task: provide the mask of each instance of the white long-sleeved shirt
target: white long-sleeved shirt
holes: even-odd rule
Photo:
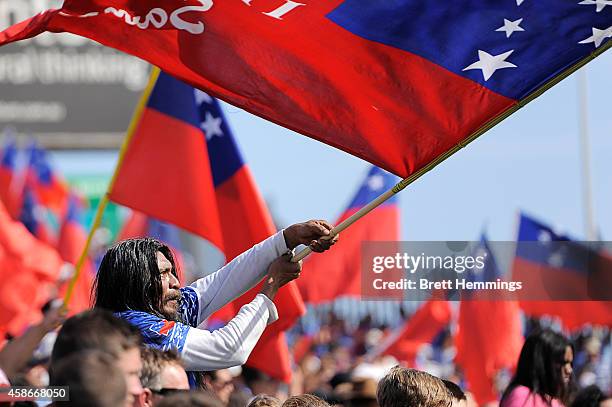
[[[179,312],[183,322],[169,321],[146,312],[129,310],[116,314],[139,328],[147,345],[165,350],[176,349],[181,354],[187,371],[206,371],[220,369],[243,364],[247,359],[268,324],[278,320],[278,314],[274,303],[263,294],[258,294],[251,302],[244,305],[233,319],[223,327],[212,332],[198,327],[210,315],[254,286],[266,275],[270,263],[288,250],[281,231],[248,250],[217,271],[181,289],[183,296]]]

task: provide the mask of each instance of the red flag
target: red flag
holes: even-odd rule
[[[592,7],[574,2],[556,2],[545,5],[540,2],[493,2],[482,5],[466,0],[435,2],[340,0],[311,0],[304,2],[281,0],[224,1],[202,0],[168,0],[154,4],[146,0],[66,0],[61,9],[42,13],[1,33],[0,44],[35,36],[44,31],[75,33],[147,60],[175,76],[260,116],[358,156],[401,176],[408,176],[461,147],[464,142],[506,116],[523,101],[534,97],[596,51],[605,51],[610,38],[593,36],[592,27],[605,31],[611,24],[609,13],[594,13]],[[495,30],[508,16],[518,13],[524,18],[528,30]],[[550,27],[556,27],[557,35],[549,36]]]
[[[4,204],[11,216],[16,219],[19,215],[21,204],[19,195],[15,189],[14,185],[16,170],[17,149],[14,139],[8,138],[5,143],[0,158],[0,199]]]
[[[334,246],[334,250],[309,258],[304,264],[302,276],[296,281],[304,300],[308,303],[315,304],[332,301],[343,296],[361,297],[362,267],[361,260],[362,241],[397,241],[399,237],[399,209],[397,205],[397,198],[393,197],[382,205],[353,225],[348,233]],[[397,181],[396,177],[376,167],[372,167],[368,173],[348,207],[336,222],[336,225],[349,217],[387,190],[393,187]]]
[[[87,234],[81,223],[82,210],[79,199],[75,196],[71,196],[69,200],[66,216],[61,227],[58,242],[58,251],[63,260],[75,266],[77,263],[85,247],[87,238]],[[90,308],[91,304],[91,292],[94,276],[94,269],[91,261],[88,257],[83,265],[71,297],[67,307],[72,315]],[[62,298],[68,283],[59,291]]]
[[[222,250],[228,261],[276,232],[267,208],[241,155],[216,100],[166,74],[161,72],[134,133],[110,196],[112,200],[139,210],[154,218],[167,222],[192,232],[208,240]],[[274,301],[279,311],[279,320],[267,328],[246,364],[258,367],[271,376],[289,382],[291,372],[284,332],[306,311],[294,282],[279,290]],[[257,286],[214,315],[225,320],[234,316],[242,305],[251,301],[261,288]]]
[[[470,390],[473,394],[478,404],[482,405],[499,399],[499,395],[495,388],[495,377],[500,369],[512,369],[516,364],[523,342],[518,302],[507,300],[492,301],[488,300],[478,300],[478,292],[471,298],[462,297],[459,313],[458,330],[454,340],[457,350],[456,363],[462,367]],[[483,237],[482,247],[487,253],[485,264],[482,273],[484,281],[494,281],[500,273],[493,254],[489,249],[487,242]],[[482,293],[488,296],[490,293]]]
[[[35,238],[25,227],[22,223],[12,220],[4,205],[0,205],[0,243],[4,248],[7,256],[18,259],[26,267],[34,272],[41,279],[50,282],[56,282],[63,262],[56,250],[40,241]]]
[[[378,352],[384,354],[392,356],[411,367],[415,367],[415,358],[421,346],[431,342],[442,329],[450,323],[451,319],[451,311],[450,304],[445,301],[437,301],[429,300],[422,305],[406,322],[400,329],[386,338],[381,348]]]
[[[63,263],[55,250],[34,238],[21,223],[12,220],[2,202],[0,204],[0,333],[20,334],[22,330],[40,318],[40,309],[52,294],[52,288],[56,281]]]
[[[118,235],[117,240],[124,240],[132,238],[147,236],[148,226],[148,219],[147,215],[137,211],[131,211],[131,212],[127,219],[123,225]]]

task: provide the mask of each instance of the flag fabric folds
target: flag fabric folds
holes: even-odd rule
[[[527,315],[538,317],[544,315],[557,316],[568,329],[573,330],[587,324],[612,326],[612,302],[609,295],[599,301],[597,297],[593,298],[590,291],[600,289],[608,290],[612,281],[612,263],[608,254],[574,241],[569,237],[556,233],[549,227],[525,214],[521,214],[518,235],[517,248],[513,265],[513,279],[529,280],[535,288],[539,288],[537,278],[546,283],[532,297],[521,300],[521,307]],[[541,295],[555,289],[555,284],[563,288],[563,298],[544,299]],[[608,283],[599,282],[600,287],[593,287],[595,279],[588,281],[599,271],[607,274]],[[601,275],[604,279],[607,275]]]
[[[332,301],[344,296],[360,297],[362,293],[361,287],[362,277],[361,250],[363,241],[399,241],[399,228],[400,222],[397,196],[394,196],[353,225],[348,233],[340,239],[333,249],[327,252],[307,259],[304,264],[302,276],[296,281],[305,302],[312,304],[318,304]],[[377,167],[371,167],[355,195],[345,210],[334,224],[338,224],[351,216],[363,207],[396,184],[398,178]]]
[[[57,217],[61,219],[64,215],[67,208],[69,195],[69,189],[67,184],[52,168],[49,159],[47,151],[40,147],[36,142],[32,142],[28,149],[29,160],[26,175],[26,187],[29,187],[35,194],[40,204],[48,208],[55,213]]]
[[[457,332],[455,338],[455,345],[457,349],[456,363],[462,367],[467,381],[469,390],[474,396],[479,405],[497,401],[499,396],[494,386],[497,372],[503,369],[512,369],[515,365],[523,343],[521,324],[518,302],[511,300],[491,300],[489,294],[483,292],[485,300],[481,300],[477,297],[481,294],[477,291],[470,297],[463,297],[460,303]],[[472,281],[495,281],[501,274],[493,254],[490,249],[486,237],[482,237],[479,250],[487,254],[484,266],[479,275],[473,270],[468,275]]]
[[[422,304],[419,308],[405,323],[405,324],[386,338],[381,346],[380,353],[392,356],[401,362],[405,363],[410,367],[415,367],[415,359],[419,350],[424,344],[431,343],[440,332],[443,329],[451,322],[452,313],[450,303],[446,301],[441,301],[429,300]]]
[[[4,204],[10,215],[15,219],[19,216],[20,208],[21,204],[20,197],[15,188],[16,172],[17,148],[15,139],[10,136],[6,138],[0,157],[0,199]]]
[[[118,171],[117,179],[110,192],[111,200],[142,212],[151,217],[177,226],[208,240],[223,252],[228,261],[276,232],[272,219],[239,150],[217,100],[163,72],[159,76],[131,138],[123,163]],[[280,289],[274,301],[279,311],[279,320],[267,328],[246,364],[258,368],[275,378],[288,381],[291,374],[286,343],[283,331],[292,325],[306,310],[294,282]],[[213,316],[225,320],[234,316],[241,305],[252,300],[258,291],[257,287],[231,303]],[[276,355],[271,364],[270,352]]]
[[[609,48],[612,25],[612,8],[589,2],[544,0],[491,2],[467,0],[436,2],[359,0],[265,1],[170,0],[154,4],[146,0],[65,0],[61,9],[45,11],[0,33],[0,45],[31,37],[46,31],[75,33],[144,59],[172,74],[236,106],[362,158],[405,178],[459,148],[473,135],[507,116],[521,102],[547,88],[552,80],[561,79],[570,67]]]
[[[7,332],[13,335],[20,334],[23,329],[40,318],[41,307],[48,301],[53,294],[53,285],[57,282],[63,263],[58,253],[51,247],[38,240],[28,232],[24,225],[12,219],[1,201],[0,203],[0,336]]]
[[[70,195],[68,199],[68,206],[60,230],[57,247],[59,253],[63,260],[75,266],[85,248],[87,237],[87,233],[82,224],[82,220],[84,208],[82,206],[81,199],[74,195]],[[71,315],[85,310],[91,308],[91,291],[95,274],[94,267],[89,256],[83,265],[78,279],[67,307]],[[60,292],[62,298],[68,283],[67,282]]]

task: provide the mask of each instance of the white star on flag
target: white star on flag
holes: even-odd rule
[[[525,31],[520,25],[523,20],[523,18],[513,21],[508,20],[504,18],[504,25],[501,27],[495,30],[496,31],[502,31],[506,33],[507,38],[509,38],[514,32],[519,31]]]
[[[206,93],[198,89],[194,89],[195,100],[196,100],[197,105],[201,105],[204,102],[210,104],[213,100],[211,96],[210,96]]]
[[[612,0],[584,0],[577,4],[582,5],[596,5],[596,12],[599,12],[598,13],[603,10],[607,5],[612,6]]]
[[[523,0],[516,0],[517,4],[517,6],[519,6],[525,1]]]
[[[513,50],[497,55],[492,55],[482,50],[478,50],[479,60],[464,68],[463,71],[477,69],[483,70],[482,71],[485,82],[499,69],[510,68],[516,68],[516,65],[505,60],[515,51]]]
[[[222,119],[213,117],[210,112],[206,112],[205,121],[201,123],[200,127],[204,132],[207,140],[211,140],[215,136],[221,137],[224,135],[221,129]]]
[[[594,43],[596,49],[599,47],[605,39],[612,37],[612,25],[606,29],[601,30],[594,27],[592,27],[592,36],[589,37],[579,42],[579,44],[583,44]]]
[[[380,175],[372,175],[374,176],[369,177],[367,181],[367,184],[370,190],[375,191],[382,189],[384,185],[384,181],[382,176]]]
[[[559,268],[563,266],[564,260],[564,259],[563,255],[559,252],[554,252],[556,253],[551,254],[548,260],[549,265],[555,267]]]
[[[542,244],[547,244],[551,242],[552,240],[550,233],[544,230],[540,230],[538,234],[537,240]]]

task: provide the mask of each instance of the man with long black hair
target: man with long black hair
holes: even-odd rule
[[[180,288],[175,260],[169,247],[155,239],[147,238],[132,239],[120,242],[110,248],[102,259],[94,286],[96,307],[107,309],[136,326],[142,334],[146,344],[163,350],[176,349],[182,357],[187,371],[209,371],[244,364],[268,324],[279,318],[273,300],[279,288],[299,276],[302,263],[292,263],[288,252],[301,244],[309,245],[314,252],[326,251],[337,240],[327,238],[332,226],[324,221],[311,221],[293,225],[263,241],[239,256],[218,271],[199,280],[187,287]],[[249,303],[245,304],[226,326],[212,332],[197,327],[210,315],[260,282],[266,276],[261,292]]]

